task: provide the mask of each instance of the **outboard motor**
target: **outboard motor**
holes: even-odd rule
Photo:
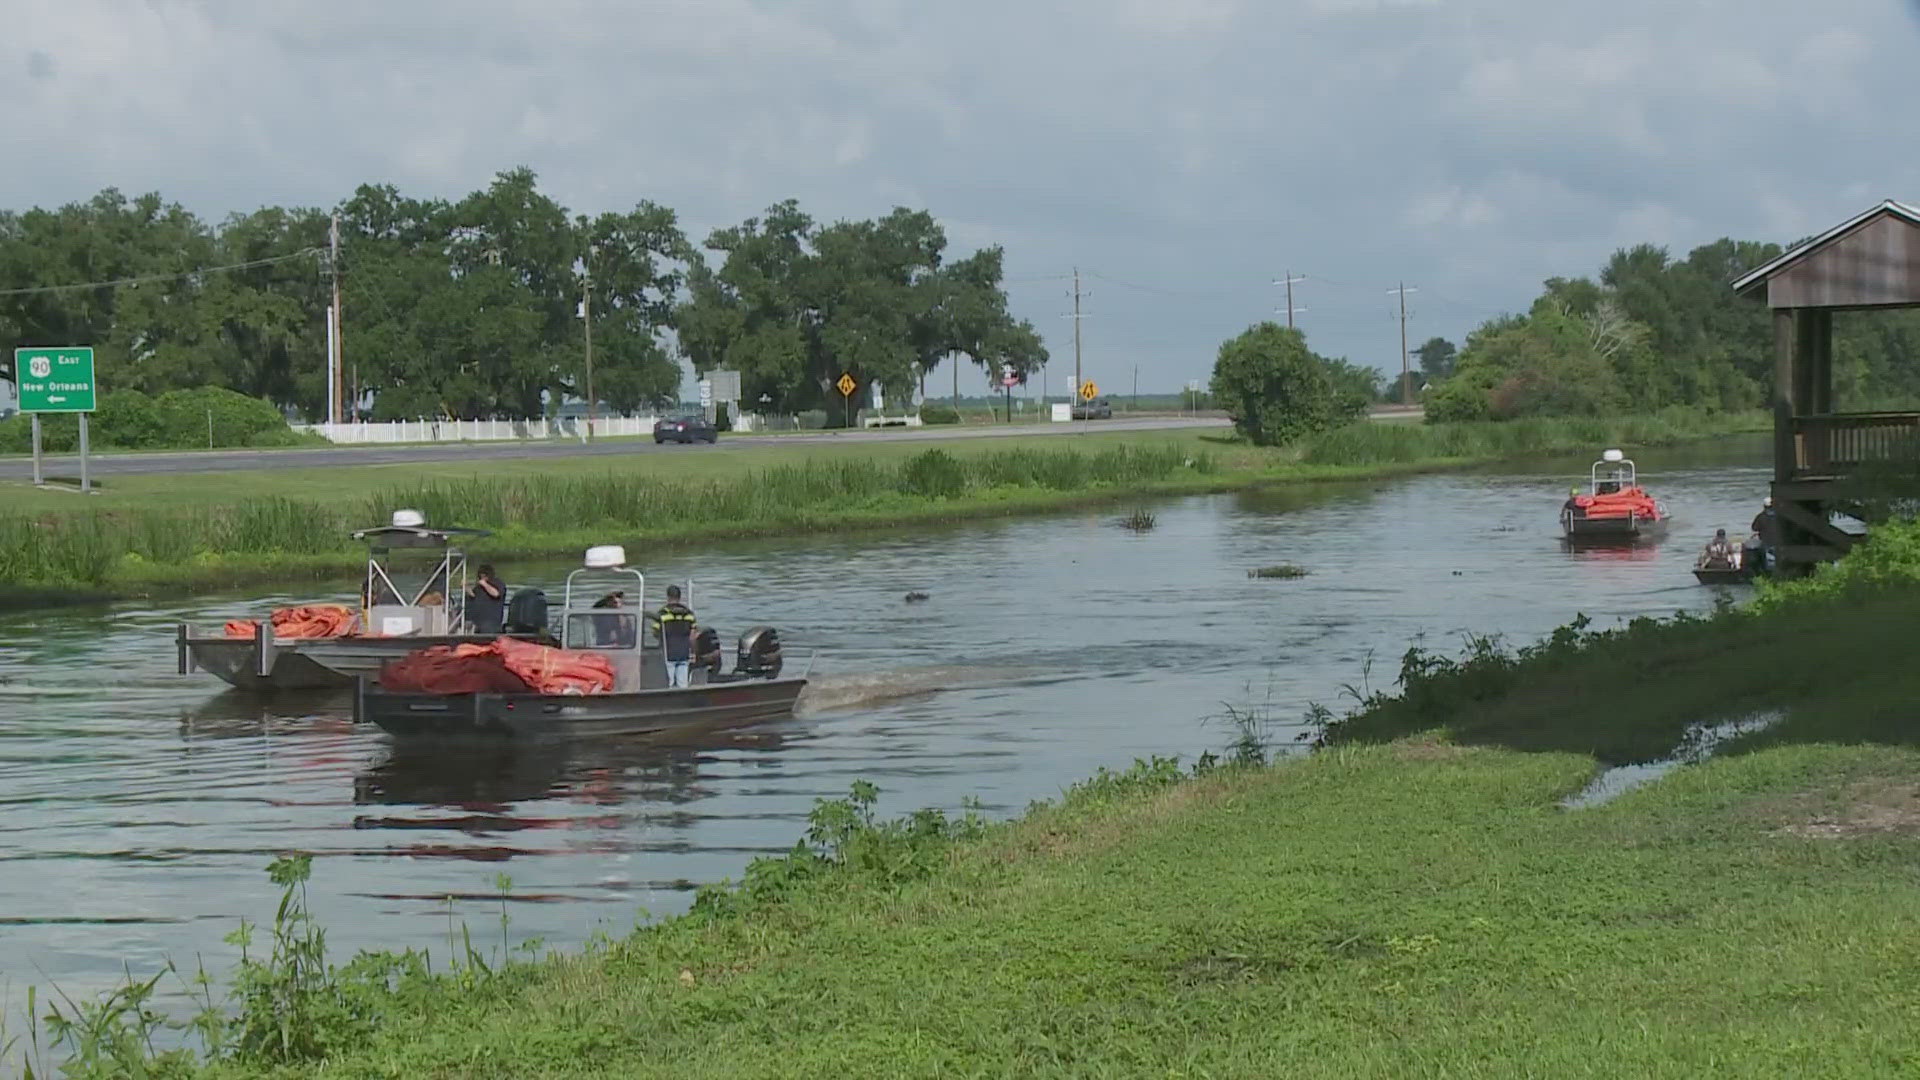
[[[710,627],[700,627],[692,643],[692,665],[695,669],[706,668],[710,680],[722,675],[723,667],[723,655],[717,631]]]
[[[550,633],[547,598],[543,591],[536,588],[527,588],[516,593],[508,604],[505,622],[505,628],[508,633],[521,634],[545,634]]]
[[[735,676],[775,678],[782,668],[781,646],[778,631],[770,627],[754,627],[739,637]]]

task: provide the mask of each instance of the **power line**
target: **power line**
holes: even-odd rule
[[[180,280],[216,273],[250,269],[321,255],[321,249],[309,248],[296,253],[239,263],[168,274],[152,275],[74,284],[30,287],[0,290],[0,297],[37,295]]]

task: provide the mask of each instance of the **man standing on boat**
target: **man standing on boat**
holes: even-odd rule
[[[506,589],[491,564],[482,564],[479,568],[477,580],[469,591],[466,608],[468,620],[475,634],[499,634],[503,630],[506,614]]]
[[[1752,522],[1750,535],[1747,542],[1749,548],[1743,553],[1752,567],[1757,571],[1761,570],[1772,571],[1775,558],[1775,553],[1780,541],[1780,529],[1772,498],[1768,496],[1765,500],[1762,510]]]
[[[696,630],[695,616],[691,609],[681,602],[681,590],[676,584],[666,587],[666,602],[655,615],[659,625],[668,683],[670,687],[688,687],[693,640]]]

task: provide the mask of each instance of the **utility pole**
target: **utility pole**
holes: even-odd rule
[[[1407,287],[1402,282],[1397,289],[1388,290],[1388,294],[1397,294],[1399,299],[1399,312],[1400,332],[1403,369],[1401,384],[1402,394],[1402,405],[1412,406],[1409,357],[1407,346],[1406,327],[1407,315],[1405,301],[1406,293],[1419,290]]]
[[[593,360],[591,330],[591,279],[589,262],[583,274],[583,294],[582,311],[585,339],[586,393],[586,442],[592,442],[595,414],[595,395],[593,381]]]
[[[1129,411],[1137,411],[1138,385],[1138,365],[1134,364],[1133,369],[1132,392]]]
[[[1083,384],[1082,367],[1081,320],[1086,317],[1081,308],[1081,300],[1092,293],[1082,291],[1080,287],[1080,278],[1077,266],[1073,270],[1073,311],[1068,317],[1074,320],[1075,377],[1069,397],[1070,406],[1080,392],[1080,388]]]
[[[329,395],[332,400],[330,423],[340,423],[345,388],[344,373],[344,346],[342,338],[343,324],[341,303],[339,214],[332,214],[330,229],[330,267],[332,278],[332,304],[330,315],[333,322],[331,337],[332,354],[329,358]]]
[[[1296,308],[1293,301],[1293,285],[1306,280],[1305,274],[1295,278],[1289,272],[1280,279],[1275,279],[1272,283],[1277,286],[1284,286],[1286,293],[1286,305],[1287,325],[1289,329],[1294,328],[1294,315],[1296,311],[1305,311],[1305,308]]]

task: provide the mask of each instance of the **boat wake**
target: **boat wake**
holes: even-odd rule
[[[1057,681],[1060,676],[1034,668],[993,667],[974,665],[940,665],[928,667],[889,670],[819,677],[811,680],[797,702],[795,713],[802,716],[955,690],[1032,684],[1037,681]]]

